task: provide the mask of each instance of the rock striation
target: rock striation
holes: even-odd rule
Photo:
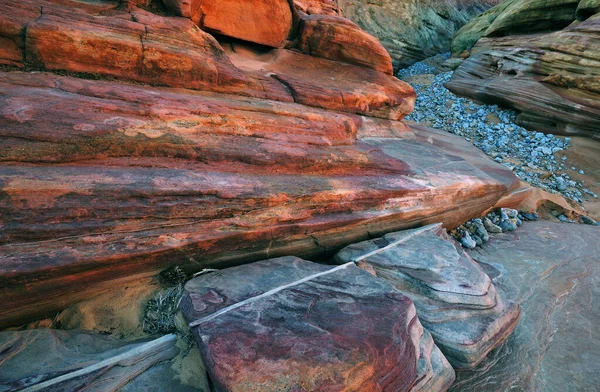
[[[262,261],[197,277],[187,283],[181,306],[193,332],[213,382],[219,390],[238,391],[311,390],[318,391],[341,390],[386,391],[445,391],[454,379],[453,370],[421,326],[411,300],[396,290],[388,283],[374,277],[351,263],[338,267],[322,265],[290,257]]]
[[[457,52],[464,49],[470,49],[471,55],[455,72],[447,87],[457,94],[488,103],[495,103],[508,106],[520,112],[516,122],[521,126],[541,132],[583,136],[600,140],[600,52],[600,16],[578,13],[587,20],[576,22],[576,11],[579,1],[532,2],[514,1],[504,3],[475,20],[455,36],[453,50]],[[528,27],[527,21],[534,24],[542,17],[551,23],[543,29],[559,29],[572,22],[568,27],[551,33],[522,35],[536,31]],[[515,26],[521,26],[524,30],[518,30]],[[567,11],[561,11],[562,7],[567,7]]]
[[[472,368],[479,364],[491,350],[503,343],[517,325],[520,313],[519,306],[502,298],[501,293],[497,291],[486,273],[451,238],[438,223],[417,229],[387,234],[380,238],[350,245],[336,254],[335,261],[339,263],[355,262],[363,268],[374,272],[376,276],[384,279],[411,298],[414,302],[419,316],[425,328],[430,331],[435,341],[455,369],[465,369]]]
[[[492,278],[495,285],[503,290],[509,299],[520,304],[522,311],[521,320],[508,340],[497,350],[493,351],[479,367],[467,372],[459,372],[453,390],[458,392],[485,391],[505,391],[514,390],[555,392],[568,390],[593,391],[600,385],[597,356],[600,351],[600,341],[592,338],[600,333],[600,308],[597,300],[600,293],[600,272],[598,265],[600,250],[600,227],[594,226],[535,221],[525,223],[522,230],[497,236],[484,247],[468,252]]]
[[[402,68],[433,55],[449,51],[454,33],[473,18],[482,12],[500,3],[500,0],[436,0],[418,1],[414,0],[406,1],[383,0],[377,1],[355,0],[338,0],[344,16],[353,21],[366,31],[378,38],[390,54],[393,60],[394,68]]]
[[[308,257],[331,253],[348,244],[391,231],[442,221],[449,228],[481,214],[519,184],[512,172],[488,160],[485,155],[458,138],[424,128],[410,128],[399,120],[411,111],[415,96],[412,87],[377,68],[383,58],[368,64],[349,63],[353,55],[333,60],[286,49],[258,49],[216,39],[186,18],[159,16],[130,5],[124,9],[115,2],[85,3],[62,0],[27,0],[20,2],[0,1],[0,36],[15,45],[0,53],[7,70],[0,72],[0,254],[0,286],[11,288],[0,292],[0,324],[6,326],[49,316],[115,282],[151,274],[165,267],[185,264],[189,271],[292,254]],[[333,18],[345,28],[350,26],[358,40],[362,33],[353,25]]]
[[[151,341],[124,341],[111,336],[102,335],[83,330],[58,330],[49,328],[18,331],[0,331],[0,387],[4,391],[32,390],[49,391],[65,391],[82,390],[115,392],[135,378],[145,379],[144,373],[154,368],[157,364],[177,356],[180,350],[176,345],[176,335],[170,335]],[[176,390],[178,382],[171,380],[168,390]],[[157,371],[167,374],[164,367]]]

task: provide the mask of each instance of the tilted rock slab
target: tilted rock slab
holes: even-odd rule
[[[518,35],[495,38],[489,37],[481,38],[471,50],[471,55],[455,72],[453,78],[445,85],[454,93],[488,103],[495,103],[508,106],[520,112],[516,120],[519,125],[536,131],[566,135],[578,135],[600,140],[600,49],[600,13],[582,22],[553,33],[532,35]]]
[[[213,383],[222,391],[262,392],[288,390],[335,391],[445,391],[454,380],[453,370],[421,326],[412,301],[383,280],[376,278],[351,263],[337,267],[317,264],[293,257],[283,257],[227,269],[194,278],[186,284],[181,307],[195,337]]]
[[[43,73],[0,73],[0,145],[0,286],[11,288],[0,292],[0,324],[9,325],[52,316],[73,303],[94,295],[99,285],[180,264],[195,269],[293,254],[308,257],[334,251],[348,244],[388,232],[439,221],[453,227],[484,212],[519,183],[511,171],[495,163],[465,141],[445,132],[417,128],[413,130],[402,123],[322,110],[298,104],[173,89],[88,80]]]
[[[431,332],[435,341],[455,369],[472,368],[482,361],[489,351],[501,344],[511,333],[519,320],[520,310],[518,305],[503,300],[483,270],[450,238],[438,223],[421,228],[388,234],[380,238],[350,245],[336,255],[335,260],[340,263],[354,261],[364,268],[387,280],[414,301],[419,316],[425,328]]]
[[[177,338],[173,333],[151,341],[144,340],[127,341],[111,336],[84,330],[60,330],[49,328],[16,331],[0,331],[0,390],[5,391],[19,391],[24,389],[38,391],[69,391],[84,390],[94,392],[115,392],[135,378],[144,378],[143,374],[157,364],[177,356],[180,350],[176,345]],[[169,387],[177,387],[178,381],[171,381]]]

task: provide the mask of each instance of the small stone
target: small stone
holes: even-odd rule
[[[480,237],[476,235],[471,235],[472,239],[476,242],[477,246],[481,246],[483,245],[483,241]]]
[[[586,216],[582,216],[580,219],[580,223],[581,223],[589,225],[600,225],[599,223],[592,219]]]
[[[460,241],[463,246],[464,247],[468,249],[474,249],[477,245],[476,241],[472,239],[469,233],[467,232],[466,232]]]
[[[521,214],[524,219],[524,220],[531,221],[535,221],[539,218],[537,214],[535,213],[521,212]]]
[[[499,225],[494,224],[487,216],[483,221],[484,226],[488,233],[502,233],[503,231]]]
[[[508,231],[509,231],[510,221],[506,220],[502,220],[499,225],[499,228],[500,226],[502,232],[504,233]]]

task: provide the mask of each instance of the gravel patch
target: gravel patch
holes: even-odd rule
[[[461,136],[483,151],[497,162],[512,170],[518,178],[536,187],[555,193],[559,193],[568,198],[580,203],[591,198],[598,198],[598,195],[585,188],[584,184],[570,177],[567,173],[567,168],[578,171],[567,163],[567,157],[560,153],[570,147],[570,138],[528,131],[515,123],[517,113],[513,110],[500,108],[496,105],[477,104],[469,99],[458,97],[443,86],[451,79],[453,72],[440,72],[440,66],[449,56],[449,52],[417,63],[408,68],[399,71],[397,76],[411,84],[417,93],[417,98],[414,111],[406,119]]]

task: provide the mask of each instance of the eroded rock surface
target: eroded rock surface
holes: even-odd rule
[[[386,391],[403,391],[412,390],[431,391],[446,390],[453,380],[453,371],[420,324],[411,300],[396,290],[388,283],[374,277],[351,263],[340,267],[322,265],[290,257],[262,261],[201,276],[188,282],[182,305],[185,317],[189,321],[213,382],[224,391],[267,391],[304,389],[318,391],[343,390]]]
[[[259,72],[240,69],[233,64],[221,46],[212,35],[199,29],[192,21],[179,17],[164,17],[133,7],[128,10],[119,10],[116,2],[92,6],[72,1],[26,0],[22,2],[0,1],[0,39],[7,41],[6,50],[0,50],[0,63],[36,70],[65,71],[85,76],[104,77],[168,86],[270,99],[285,102],[297,102],[312,106],[399,120],[412,110],[415,97],[414,90],[407,84],[391,76],[368,68],[331,61],[284,50],[278,51],[274,63]]]
[[[0,258],[2,286],[12,288],[3,292],[2,323],[47,317],[84,297],[99,282],[152,271],[176,264],[216,265],[228,262],[241,262],[294,253],[309,256],[333,250],[374,233],[397,230],[429,222],[443,221],[450,227],[478,215],[519,183],[510,171],[488,160],[482,153],[450,135],[422,129],[415,133],[402,123],[370,119],[293,104],[166,89],[78,79],[41,73],[15,73],[0,74],[3,97],[0,136],[2,143],[0,172],[2,215]],[[398,128],[395,140],[372,137],[357,141],[357,134],[382,134]]]
[[[600,343],[595,337],[600,334],[600,307],[598,299],[600,292],[600,227],[538,221],[527,222],[521,230],[497,236],[484,247],[469,252],[491,277],[496,286],[503,289],[509,299],[520,304],[522,311],[521,321],[505,344],[493,351],[483,363],[472,371],[457,373],[457,381],[453,387],[454,391],[532,391],[555,392],[571,390],[584,391],[594,391],[600,384],[600,375],[598,371]]]
[[[483,270],[451,239],[440,225],[430,225],[422,228],[387,234],[380,238],[351,245],[340,251],[334,259],[340,263],[354,261],[367,270],[373,270],[377,276],[386,280],[413,300],[424,327],[432,333],[434,340],[456,369],[472,368],[482,361],[489,351],[501,344],[510,334],[518,322],[520,311],[518,305],[503,299]]]
[[[485,102],[506,105],[519,111],[516,123],[532,130],[567,135],[577,135],[600,139],[600,34],[600,15],[590,16],[586,14],[586,20],[574,23],[562,30],[544,34],[522,35],[537,31],[529,27],[528,23],[537,25],[540,19],[548,21],[549,25],[539,26],[544,30],[557,30],[574,21],[578,1],[516,1],[504,3],[475,20],[455,37],[454,52],[472,47],[470,56],[455,72],[447,87],[457,94]],[[513,25],[522,26],[522,30],[515,29]],[[560,7],[568,7],[566,11]]]
[[[180,351],[175,344],[176,339],[174,335],[152,348],[143,349],[148,340],[126,341],[84,330],[75,330],[36,329],[20,331],[0,331],[0,387],[4,391],[15,391],[30,387],[38,387],[45,391],[69,391],[85,389],[91,391],[116,391],[157,364],[175,357]],[[67,378],[77,371],[83,372],[80,376]],[[173,390],[178,386],[176,381],[170,379]],[[65,378],[62,382],[51,382],[61,376]],[[97,364],[97,369],[90,371],[84,370]],[[48,387],[42,388],[43,383],[52,383]],[[114,358],[123,358],[119,362]]]
[[[415,62],[449,50],[451,41],[455,32],[475,16],[489,8],[498,4],[499,0],[434,0],[420,1],[412,0],[408,1],[384,0],[377,1],[355,0],[340,0],[339,4],[345,17],[353,21],[366,31],[378,38],[391,55],[395,69],[408,66]]]
[[[299,49],[303,52],[311,55],[363,66],[388,74],[393,74],[391,57],[376,38],[368,34],[352,22],[344,18],[334,16],[312,15],[302,17]]]

